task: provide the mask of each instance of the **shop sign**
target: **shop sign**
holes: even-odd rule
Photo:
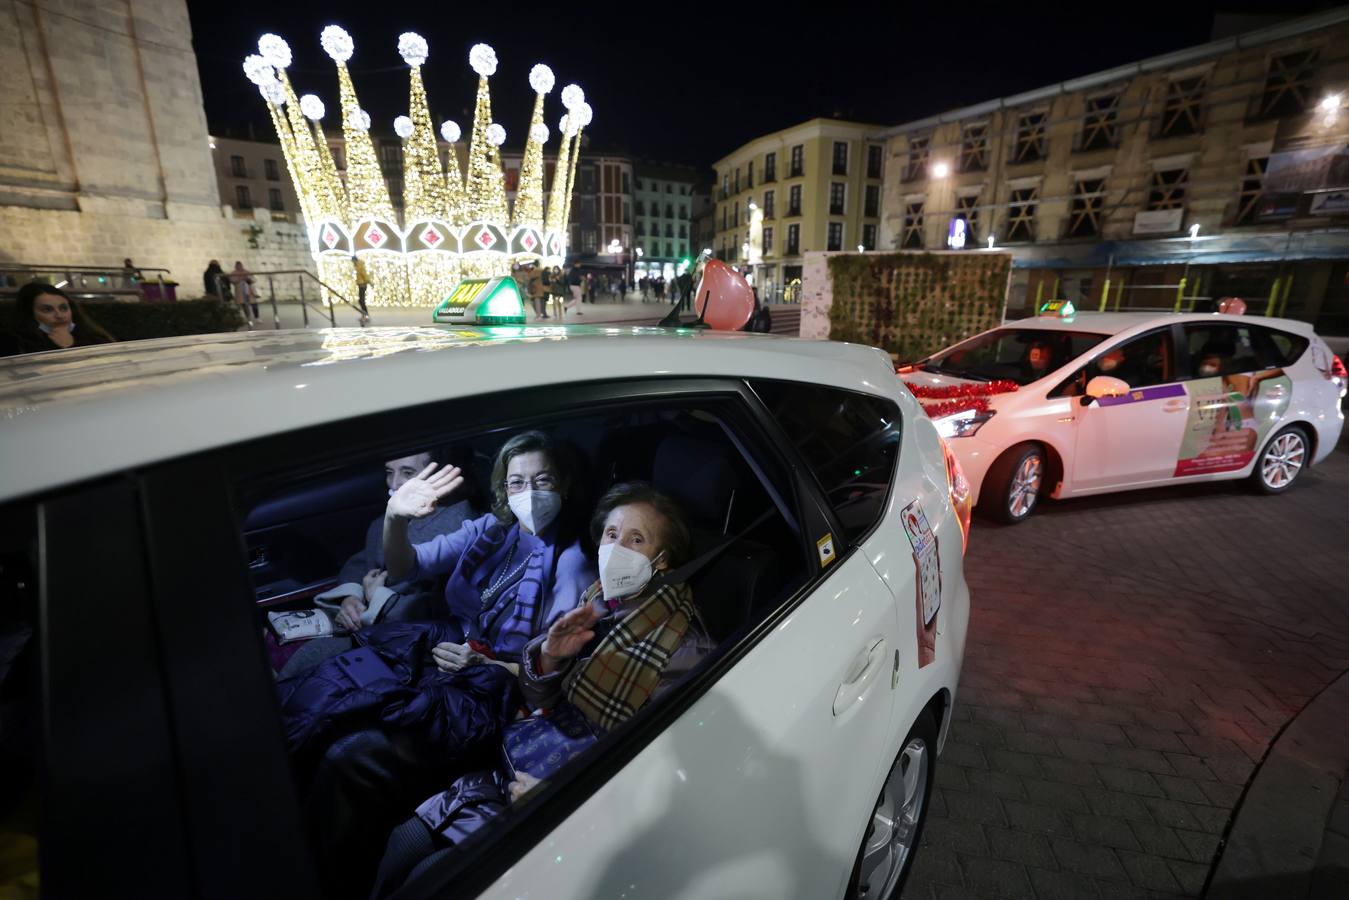
[[[1172,233],[1180,231],[1184,213],[1184,209],[1180,207],[1174,209],[1141,211],[1135,214],[1133,230],[1133,234],[1155,234]]]

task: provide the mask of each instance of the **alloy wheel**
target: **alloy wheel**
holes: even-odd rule
[[[927,799],[928,771],[930,755],[926,741],[920,737],[912,737],[906,745],[893,766],[874,810],[859,864],[857,897],[861,900],[891,897],[915,848],[915,841]]]
[[[1305,462],[1306,444],[1301,434],[1294,429],[1276,437],[1266,451],[1261,466],[1261,477],[1267,487],[1277,490],[1287,487],[1297,476]]]
[[[1023,459],[1012,478],[1008,494],[1008,510],[1013,518],[1019,519],[1028,515],[1037,500],[1042,478],[1042,463],[1038,453],[1031,453]]]

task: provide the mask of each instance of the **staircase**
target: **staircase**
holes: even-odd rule
[[[771,316],[771,333],[784,336],[797,337],[800,331],[801,309],[798,304],[783,304],[768,306]]]

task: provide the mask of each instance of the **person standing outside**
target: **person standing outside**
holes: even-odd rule
[[[229,280],[233,287],[236,299],[246,322],[251,330],[255,326],[259,315],[258,305],[254,293],[255,279],[251,272],[246,269],[241,261],[236,260],[233,271],[229,275]]]
[[[579,309],[583,301],[583,295],[584,277],[580,270],[579,263],[573,262],[569,272],[567,282],[570,290],[571,298],[568,309],[574,311],[578,316],[584,313]]]
[[[545,306],[546,302],[546,290],[540,266],[536,263],[530,263],[527,269],[527,280],[528,294],[537,318],[547,318]]]
[[[371,280],[367,269],[363,261],[360,257],[353,255],[358,302],[361,315],[360,321],[363,326],[370,323],[366,301],[366,296]]]
[[[559,267],[553,266],[551,273],[551,301],[553,315],[560,323],[563,319],[565,306],[569,290],[566,277]]]

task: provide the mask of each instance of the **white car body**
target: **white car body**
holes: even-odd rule
[[[1287,319],[1208,314],[1084,313],[1065,318],[1043,316],[1009,322],[990,332],[1006,328],[1095,333],[1105,336],[1100,343],[1013,392],[991,395],[987,402],[995,414],[972,435],[948,438],[969,480],[977,503],[993,463],[1009,449],[1032,441],[1049,449],[1051,478],[1042,485],[1042,492],[1057,499],[1171,484],[1246,478],[1251,474],[1263,447],[1283,427],[1297,423],[1311,430],[1314,446],[1309,464],[1319,463],[1334,449],[1344,423],[1341,401],[1345,392],[1344,378],[1331,376],[1329,349],[1308,323]],[[1291,399],[1277,415],[1259,425],[1259,439],[1245,464],[1189,474],[1180,465],[1185,428],[1204,406],[1204,398],[1196,399],[1196,378],[1181,379],[1130,393],[1133,401],[1107,406],[1097,403],[1082,405],[1078,396],[1052,396],[1054,390],[1081,367],[1135,337],[1164,326],[1214,322],[1261,326],[1306,338],[1309,346],[1292,365],[1281,367],[1292,381]],[[904,381],[920,387],[978,386],[976,381],[918,370],[903,373]]]
[[[944,742],[963,658],[970,598],[962,567],[962,531],[950,497],[943,449],[937,431],[879,350],[837,343],[639,328],[526,328],[493,330],[423,328],[229,334],[112,345],[0,361],[0,507],[69,490],[74,486],[289,432],[418,405],[548,384],[663,378],[775,379],[831,386],[888,399],[902,412],[901,450],[883,521],[853,548],[842,546],[814,589],[615,774],[504,870],[482,896],[569,898],[636,896],[678,898],[841,897],[881,785],[919,715],[936,703]],[[916,556],[899,515],[916,499],[926,512],[938,542],[941,579],[934,662],[919,668]]]

